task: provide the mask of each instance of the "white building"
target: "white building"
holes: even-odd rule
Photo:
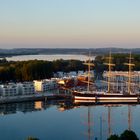
[[[9,96],[17,96],[18,94],[18,89],[17,85],[13,83],[8,83],[10,84],[0,85],[0,96],[6,97]]]
[[[73,76],[77,76],[77,72],[76,71],[72,71],[68,73],[68,76],[73,77]]]
[[[78,71],[78,75],[83,75],[84,73],[84,71],[80,70],[82,71]]]
[[[64,77],[64,72],[60,71],[56,73],[55,72],[54,77],[56,77],[60,78]]]
[[[107,90],[108,84],[108,78],[110,82],[110,86],[112,90],[127,92],[128,91],[129,81],[129,75],[130,77],[130,88],[132,92],[136,93],[140,90],[139,86],[140,88],[140,72],[138,71],[132,71],[130,76],[128,71],[111,71],[109,74],[108,70],[106,73],[106,70],[103,74],[104,80],[107,82],[103,84],[105,85],[104,86]]]
[[[42,92],[44,92],[50,90],[56,89],[58,86],[57,81],[56,83],[56,79],[50,79],[52,80],[45,79],[43,80],[34,80],[35,91]]]
[[[24,82],[22,83],[18,83],[17,85],[18,87],[18,91],[19,95],[30,95],[35,93],[34,83],[32,82]]]

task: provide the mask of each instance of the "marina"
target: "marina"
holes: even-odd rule
[[[108,62],[104,64],[108,66],[108,71],[105,71],[103,74],[104,79],[99,81],[103,83],[102,84],[100,91],[98,88],[98,83],[96,87],[95,88],[96,80],[93,83],[92,80],[94,79],[93,74],[94,74],[92,69],[90,68],[95,66],[91,62],[90,53],[89,55],[89,59],[83,64],[88,66],[88,70],[84,73],[79,71],[77,76],[77,72],[69,72],[69,74],[64,74],[68,76],[67,77],[63,77],[64,73],[63,72],[59,72],[56,76],[62,76],[59,78],[55,78],[39,80],[35,80],[32,82],[26,82],[14,84],[9,83],[8,85],[1,85],[0,91],[1,90],[2,91],[0,101],[1,104],[4,103],[19,102],[39,100],[43,100],[68,99],[76,104],[83,103],[101,104],[116,103],[135,103],[139,104],[140,102],[139,85],[140,77],[140,73],[138,72],[133,72],[132,69],[135,65],[132,63],[133,57],[132,59],[131,53],[129,54],[128,63],[123,64],[128,66],[128,72],[126,71],[112,71],[112,68],[116,65],[112,63],[112,59],[111,52],[110,52],[108,57],[107,58]],[[54,89],[63,91],[63,93],[55,94],[57,93],[51,94],[49,94],[48,90],[56,90]]]
[[[133,0],[80,0],[25,0],[1,0],[0,3],[0,95],[0,140],[140,140],[140,48],[140,0],[133,1]]]
[[[132,74],[132,67],[136,66],[132,63],[132,60],[131,51],[128,60],[129,62],[124,64],[128,66],[128,72],[122,73],[124,74],[120,76],[122,77],[126,77],[126,81],[123,81],[123,89],[125,84],[125,91],[118,91],[117,89],[117,92],[111,88],[116,84],[117,84],[116,81],[113,81],[112,83],[112,77],[114,78],[117,74],[118,76],[120,72],[116,73],[118,72],[112,74],[112,67],[116,65],[112,63],[112,58],[111,53],[110,51],[108,59],[108,63],[106,63],[104,64],[108,66],[108,71],[105,75],[106,78],[107,76],[107,81],[102,81],[106,83],[107,90],[106,91],[102,90],[102,91],[95,90],[91,90],[90,87],[92,86],[93,88],[93,84],[91,84],[90,75],[91,77],[91,66],[94,67],[94,64],[92,64],[90,58],[90,54],[89,57],[88,62],[83,64],[88,65],[88,71],[87,78],[88,76],[87,85],[87,90],[85,91],[73,91],[74,101],[76,103],[113,103],[139,103],[139,86],[139,82],[137,82],[137,85],[134,83],[132,83],[132,77],[136,77],[137,75]],[[136,90],[136,86],[138,89],[138,90],[134,92],[133,92],[135,87]],[[132,90],[132,86],[133,84],[133,88]],[[139,75],[138,76],[139,78]],[[118,87],[117,88],[118,90]]]

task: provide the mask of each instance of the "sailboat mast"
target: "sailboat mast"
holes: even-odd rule
[[[91,70],[91,65],[93,68],[94,64],[92,62],[91,64],[90,54],[89,52],[89,57],[87,62],[83,64],[88,66],[88,70],[87,74],[88,80],[86,81],[87,85],[87,90],[89,93],[90,89],[90,84]]]
[[[112,66],[115,66],[115,64],[112,64],[112,62],[111,51],[110,51],[108,59],[108,63],[106,63],[104,64],[108,66],[107,80],[107,83],[108,87],[107,85],[108,89],[108,93],[110,93],[111,89],[111,70]]]
[[[90,87],[90,53],[89,53],[88,66],[88,83],[87,90],[89,93]]]
[[[131,56],[131,52],[130,52],[129,65],[129,69],[128,76],[129,74],[128,79],[128,92],[130,95],[131,89],[131,58],[132,60]]]
[[[110,92],[110,84],[111,78],[110,80],[111,76],[110,78],[111,74],[111,53],[110,51],[109,58],[109,65],[108,63],[109,67],[108,78],[108,92]]]
[[[131,92],[131,78],[132,76],[131,71],[133,66],[134,66],[136,65],[132,63],[132,58],[131,51],[129,57],[129,62],[124,64],[127,65],[128,65],[128,70],[129,68],[128,73],[128,94],[132,93]]]

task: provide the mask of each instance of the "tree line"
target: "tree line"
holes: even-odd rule
[[[139,140],[138,136],[136,135],[134,131],[130,130],[126,130],[119,136],[115,134],[110,136],[107,140]]]
[[[31,81],[36,79],[36,80],[48,78],[51,78],[55,72],[61,71],[66,72],[72,71],[83,70],[85,69],[82,61],[76,60],[62,60],[62,59],[54,61],[50,61],[36,60],[25,61],[9,62],[5,60],[7,59],[3,59],[1,60],[0,61],[0,81],[3,82],[16,81],[14,82],[21,81]]]
[[[134,131],[130,130],[125,130],[124,132],[120,134],[120,136],[115,134],[110,136],[107,140],[139,140],[138,136],[136,135]],[[38,138],[32,137],[28,137],[27,140],[40,140]],[[95,137],[95,139],[96,139],[96,138]]]
[[[128,71],[128,66],[124,64],[126,63],[129,63],[129,54],[112,54],[112,59],[111,61],[113,62],[110,62],[116,65],[112,67],[112,70],[115,71]],[[108,63],[108,55],[100,55],[96,57],[94,61],[95,67],[95,71],[98,72],[102,72],[106,70],[108,70],[108,66],[107,66],[103,63]],[[131,60],[133,64],[134,62],[135,66],[131,69],[135,71],[140,71],[140,54],[135,54],[131,56],[133,57],[132,58]]]
[[[85,71],[87,68],[88,67],[84,65],[82,61],[78,60],[65,60],[61,59],[53,61],[34,60],[24,61],[15,61],[17,62],[9,61],[5,60],[7,59],[3,59],[1,60],[0,61],[0,80],[1,82],[18,81],[31,81],[35,79],[38,80],[40,79],[51,78],[55,72],[61,71],[66,72],[74,71],[83,70]],[[124,63],[128,62],[128,60],[129,54],[113,54],[112,57],[112,63],[116,64],[115,65],[112,69],[112,70],[121,71],[128,71],[128,66],[124,65]],[[100,56],[96,56],[95,60],[93,60],[94,66],[95,64],[94,68],[93,68],[96,74],[101,74],[106,70],[108,70],[108,67],[103,63],[108,62],[107,57],[107,55],[98,55]],[[140,71],[140,55],[138,54],[132,55],[133,58],[131,62],[135,64],[135,67],[132,69],[135,71]]]

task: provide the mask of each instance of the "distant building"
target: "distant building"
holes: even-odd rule
[[[68,76],[73,77],[73,76],[77,76],[77,72],[75,71],[70,71],[68,74]]]
[[[84,71],[78,71],[78,75],[83,75],[84,73]]]
[[[126,71],[111,71],[111,73],[110,73],[107,71],[106,70],[103,74],[104,80],[105,83],[103,85],[106,90],[108,87],[108,78],[110,82],[110,87],[112,91],[116,91],[118,92],[123,91],[121,92],[126,92],[128,91],[129,81],[129,75],[130,73]],[[135,93],[139,93],[140,90],[139,86],[140,88],[140,72],[138,71],[132,71],[130,77],[131,75],[130,80],[130,86],[131,92]],[[109,78],[109,74],[111,75]]]
[[[30,95],[35,93],[34,83],[32,82],[24,82],[22,83],[18,83],[17,85],[18,87],[18,91],[19,95]]]
[[[18,89],[17,85],[13,83],[8,83],[10,84],[0,85],[0,96],[6,97],[9,96],[17,96],[18,94]]]
[[[45,79],[43,80],[34,80],[35,91],[42,92],[44,92],[50,90],[56,89],[58,86],[58,85],[55,79],[49,79],[51,80]]]
[[[71,77],[81,75],[85,74],[84,73],[84,71],[80,70],[79,71],[75,71],[65,72],[61,71],[54,73],[54,77],[61,78],[67,77]]]
[[[56,73],[55,72],[54,77],[60,78],[64,77],[64,72],[60,71]]]

